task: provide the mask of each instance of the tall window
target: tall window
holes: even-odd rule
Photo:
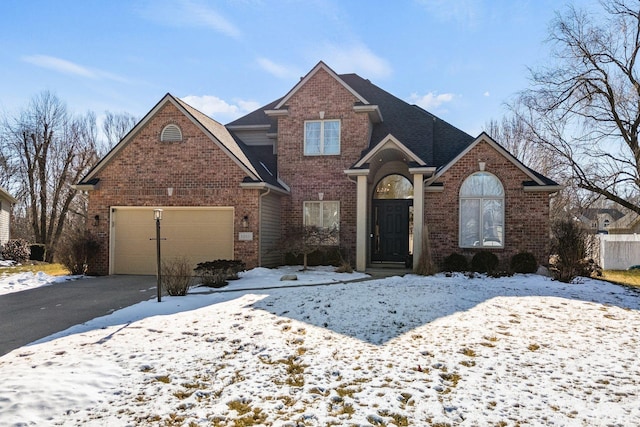
[[[335,155],[340,154],[340,120],[319,120],[317,121],[305,121],[304,150],[304,155]]]
[[[465,180],[460,189],[460,235],[459,242],[461,247],[504,247],[504,189],[499,179],[490,173],[484,172],[479,172],[470,176]]]

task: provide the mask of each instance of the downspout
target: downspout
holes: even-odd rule
[[[262,235],[263,237],[262,230],[263,225],[262,222],[262,211],[263,197],[269,195],[271,191],[271,188],[267,188],[267,191],[261,194],[259,198],[259,209],[258,213],[259,217],[259,225],[258,234],[259,232],[258,241],[258,267],[262,267]]]

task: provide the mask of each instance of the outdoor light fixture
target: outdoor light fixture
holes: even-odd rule
[[[157,220],[162,220],[162,214],[163,210],[161,209],[154,209],[154,220],[159,221]]]
[[[242,219],[242,227],[244,228],[248,228],[248,219],[249,219],[248,215],[245,215]]]
[[[174,191],[173,187],[168,187],[167,189],[167,193],[170,198],[172,196]]]
[[[323,192],[319,192],[318,194],[318,198],[321,202],[323,200],[324,194]]]
[[[485,171],[486,165],[486,163],[482,161],[479,161],[478,166],[479,166],[479,170],[481,171]]]
[[[95,215],[94,218],[93,226],[94,224],[94,226],[98,226],[99,224],[100,217],[99,215]]]

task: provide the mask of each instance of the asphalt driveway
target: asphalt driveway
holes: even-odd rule
[[[156,298],[156,276],[132,276],[118,275],[100,277],[86,278],[4,295],[0,295],[0,356],[34,341],[76,325],[148,299]]]

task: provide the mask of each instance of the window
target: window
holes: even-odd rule
[[[460,193],[460,235],[459,243],[461,247],[504,247],[504,189],[499,179],[490,173],[484,172],[479,172],[468,177],[461,186]]]
[[[305,121],[304,150],[304,155],[336,155],[340,154],[340,120],[320,120],[318,121]]]
[[[387,175],[387,176],[380,180],[374,191],[373,198],[376,199],[413,199],[413,185],[406,177],[397,174]]]
[[[160,137],[161,142],[178,142],[182,141],[182,136],[181,129],[177,125],[173,124],[169,124],[162,129],[161,135],[161,139]]]
[[[303,222],[304,226],[312,226],[329,229],[339,229],[340,221],[340,209],[338,201],[310,201],[308,202],[304,202],[304,215]]]

